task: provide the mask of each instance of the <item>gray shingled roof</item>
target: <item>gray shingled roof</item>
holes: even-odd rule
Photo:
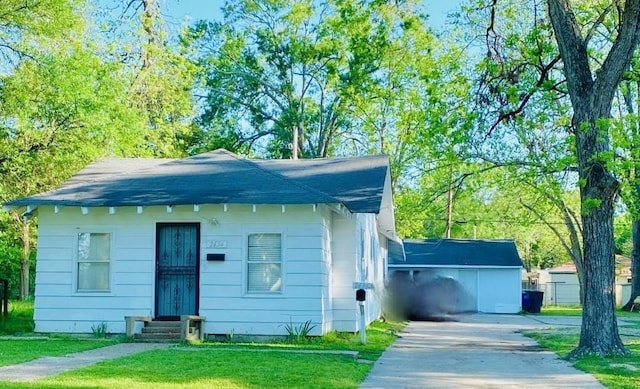
[[[358,212],[367,213],[378,213],[386,176],[389,166],[387,157],[378,155],[352,158],[313,159],[291,160],[258,160],[252,161],[262,168],[271,172],[283,175],[289,179],[307,186],[315,188],[333,197],[337,198],[349,208],[358,209]]]
[[[428,239],[424,240],[405,240],[403,243],[406,260],[398,256],[389,256],[389,267],[403,267],[410,268],[414,266],[489,266],[493,267],[516,266],[523,266],[513,240],[469,240],[447,239]]]
[[[90,165],[55,190],[7,202],[4,206],[19,206],[58,205],[95,207],[102,206],[168,205],[233,203],[252,204],[300,204],[343,203],[351,212],[366,213],[379,213],[389,165],[387,156],[306,160],[251,160],[243,159],[230,152],[221,149],[187,158],[174,160],[148,159],[105,159]]]

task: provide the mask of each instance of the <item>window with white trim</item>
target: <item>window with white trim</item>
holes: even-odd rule
[[[262,234],[248,234],[248,266],[247,291],[250,293],[280,293],[282,286],[282,235],[279,233],[266,233]]]
[[[78,234],[77,291],[89,292],[94,291],[110,291],[110,256],[111,234],[107,233],[95,233],[83,232]]]

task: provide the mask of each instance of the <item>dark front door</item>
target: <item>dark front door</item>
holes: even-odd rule
[[[198,315],[199,265],[199,247],[200,225],[196,223],[157,223],[156,260],[156,318],[166,320],[177,320],[182,315]]]

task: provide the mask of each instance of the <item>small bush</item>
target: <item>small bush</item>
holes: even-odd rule
[[[92,325],[91,329],[93,334],[95,338],[106,338],[108,333],[107,330],[107,324],[104,322],[102,322],[96,325]]]
[[[308,320],[302,323],[296,325],[291,320],[290,323],[284,325],[289,341],[296,343],[302,343],[308,341],[310,337],[310,332],[318,325],[314,324],[313,325],[311,320]]]

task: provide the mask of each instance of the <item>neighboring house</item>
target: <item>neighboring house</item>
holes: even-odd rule
[[[580,305],[580,291],[579,280],[576,268],[572,261],[551,268],[538,271],[538,289],[544,291],[543,305]],[[630,288],[631,270],[630,272],[631,258],[620,255],[615,255],[616,293],[616,304],[621,305],[627,302],[630,296]]]
[[[580,305],[580,290],[579,281],[575,265],[570,262],[551,268],[538,271],[538,290],[544,291],[543,305]]]
[[[215,151],[178,160],[104,159],[90,165],[55,190],[5,203],[4,208],[38,214],[38,238],[34,316],[36,332],[92,332],[92,327],[105,322],[109,332],[125,332],[125,316],[145,315],[160,319],[177,320],[182,314],[206,316],[204,334],[285,335],[287,325],[309,322],[315,325],[313,336],[332,331],[359,331],[359,310],[355,298],[354,282],[372,283],[376,289],[367,291],[366,324],[380,316],[380,296],[385,276],[388,241],[396,239],[388,159],[384,156],[303,160],[245,160],[223,149]]]
[[[388,267],[391,281],[404,279],[415,285],[423,285],[421,298],[430,299],[423,304],[442,304],[443,300],[450,299],[451,313],[474,311],[489,313],[518,313],[521,308],[522,289],[521,284],[522,263],[514,242],[510,240],[471,240],[449,239],[428,239],[426,240],[405,240],[403,244],[406,261],[400,256],[390,256]],[[437,285],[437,289],[447,288],[452,292],[442,293],[428,285]],[[399,251],[392,249],[392,254]],[[437,299],[432,298],[432,293]]]

